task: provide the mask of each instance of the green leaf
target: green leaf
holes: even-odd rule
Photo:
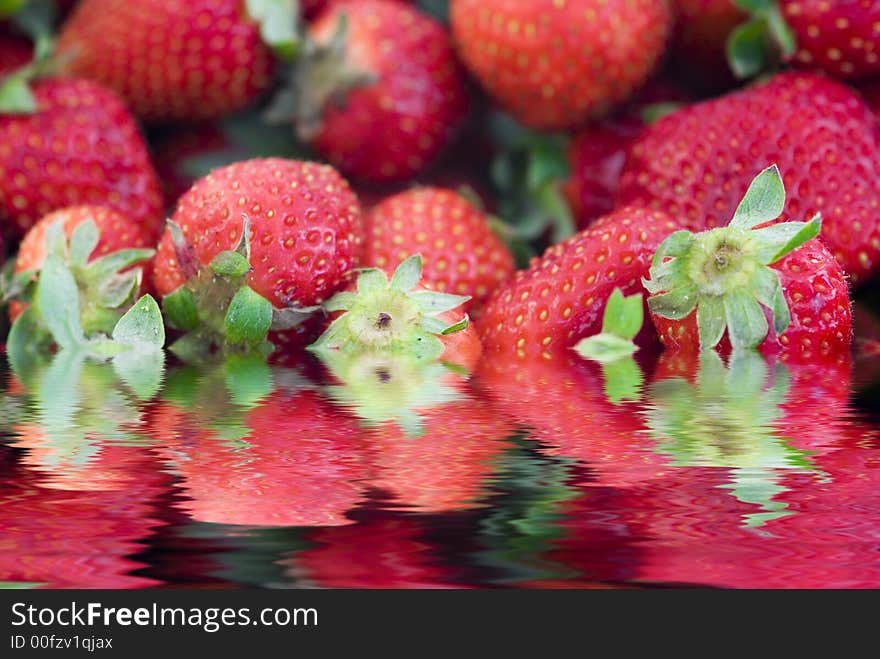
[[[793,56],[797,49],[796,38],[794,32],[784,19],[779,6],[776,0],[765,0],[769,6],[764,14],[767,25],[767,31],[774,43],[780,51],[784,58],[789,58]]]
[[[396,269],[391,280],[391,287],[402,292],[407,292],[413,289],[419,283],[422,273],[422,258],[420,254],[415,254],[403,261]]]
[[[165,331],[161,312],[157,303],[151,295],[147,294],[140,298],[128,312],[121,317],[113,331],[112,338],[116,343],[140,350],[160,350],[165,344]]]
[[[349,310],[355,302],[356,298],[355,293],[344,291],[336,294],[324,304],[324,309],[329,313]]]
[[[583,338],[574,348],[582,357],[603,363],[614,361],[631,355],[639,348],[631,341],[612,334],[603,333]]]
[[[85,339],[80,321],[79,293],[77,285],[71,272],[59,257],[52,253],[47,253],[35,294],[35,303],[39,309],[42,318],[53,338],[60,348],[71,348],[84,345]]]
[[[759,244],[757,256],[760,262],[767,265],[772,264],[812,239],[818,236],[821,231],[821,214],[817,214],[808,223],[798,222],[786,222],[755,230],[751,233]]]
[[[469,319],[466,314],[462,320],[450,325],[439,333],[443,336],[447,336],[464,330],[468,327],[469,323]]]
[[[270,329],[272,322],[273,309],[271,303],[248,286],[245,286],[238,290],[229,305],[225,319],[226,339],[233,344],[244,344],[250,346],[256,346],[264,341]]]
[[[697,291],[691,286],[687,285],[674,290],[654,296],[648,298],[648,304],[651,312],[662,317],[675,320],[681,320],[689,315],[697,304],[698,298]]]
[[[634,359],[630,357],[623,357],[609,362],[603,362],[601,366],[603,375],[605,395],[612,404],[617,404],[625,400],[638,401],[641,397],[641,392],[644,381],[642,370]]]
[[[162,301],[163,310],[168,323],[172,328],[187,332],[194,330],[199,325],[199,316],[196,301],[191,291],[185,285],[180,287],[164,297]]]
[[[342,316],[333,321],[320,337],[306,348],[308,351],[317,352],[338,349],[350,334],[348,328],[348,322],[346,317]]]
[[[634,339],[641,329],[644,320],[643,297],[640,293],[625,297],[619,288],[615,288],[607,302],[603,317],[602,333],[614,335],[628,341]]]
[[[434,335],[426,333],[417,333],[406,350],[415,360],[422,361],[434,361],[440,358],[445,350],[445,346],[441,340]]]
[[[58,219],[51,224],[47,229],[44,238],[44,244],[47,253],[52,253],[64,262],[68,259],[67,241],[64,230],[64,223],[63,219]]]
[[[470,296],[461,296],[425,290],[412,292],[409,297],[417,304],[422,312],[429,315],[436,315],[457,308],[471,299]]]
[[[569,204],[557,182],[553,182],[546,185],[536,192],[535,199],[544,215],[548,220],[552,229],[551,238],[552,243],[559,243],[573,236],[576,232],[576,223]]]
[[[784,295],[780,280],[779,273],[767,267],[760,267],[755,272],[751,281],[752,288],[758,301],[773,312],[774,328],[777,336],[783,333],[791,322],[790,310]]]
[[[707,350],[715,347],[721,339],[726,328],[726,313],[722,298],[715,296],[703,296],[697,307],[697,323],[701,350]]]
[[[37,361],[49,338],[46,330],[40,321],[39,313],[32,304],[20,315],[13,324],[6,339],[6,345],[7,355],[14,370],[19,373],[34,372],[33,366]]]
[[[448,324],[439,318],[432,316],[423,315],[420,322],[421,328],[425,331],[432,334],[441,335],[448,328]]]
[[[757,300],[748,293],[743,291],[729,293],[723,300],[731,346],[736,350],[752,349],[757,347],[766,337],[768,330],[767,322],[761,307]]]
[[[733,228],[750,229],[755,226],[778,218],[784,209],[785,199],[785,191],[783,183],[778,167],[774,164],[763,171],[754,178],[738,207],[729,226]]]
[[[388,285],[387,277],[382,270],[374,268],[361,270],[357,279],[357,286],[358,292],[362,294],[385,289]]]
[[[652,259],[652,270],[656,267],[664,264],[665,259],[670,258],[677,258],[686,254],[690,249],[694,241],[694,234],[686,230],[680,230],[671,234],[665,238],[656,251]]]
[[[250,271],[251,266],[247,259],[243,255],[233,251],[223,251],[216,255],[212,260],[210,264],[211,269],[219,276],[231,278],[238,277],[242,277]]]
[[[140,262],[150,260],[154,255],[156,250],[148,249],[121,249],[94,260],[86,266],[82,272],[81,279],[88,285],[94,286],[99,285],[117,273],[130,267]]]
[[[70,262],[73,267],[85,267],[88,262],[90,256],[97,246],[100,238],[99,231],[94,221],[90,219],[79,224],[75,229],[70,239]]]
[[[755,76],[765,68],[768,62],[768,58],[765,27],[765,22],[759,18],[755,18],[735,28],[728,37],[726,48],[727,61],[734,74],[741,79],[749,78]]]
[[[296,57],[300,44],[296,6],[289,0],[246,0],[245,5],[250,17],[259,23],[262,40],[271,47],[278,57],[286,62],[292,62]]]
[[[0,80],[0,114],[34,114],[37,110],[36,100],[30,88],[28,78],[22,75],[12,74]]]
[[[96,302],[101,306],[107,309],[117,309],[123,306],[132,299],[138,291],[140,287],[142,276],[142,271],[138,269],[117,275],[106,281],[99,288]]]

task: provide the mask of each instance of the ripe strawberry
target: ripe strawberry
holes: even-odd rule
[[[120,3],[113,0],[82,0],[64,25],[58,41],[59,55],[71,58],[65,68],[69,74],[96,80],[118,92],[138,116],[147,121],[190,120],[218,117],[239,110],[254,101],[272,80],[274,61],[270,49],[261,40],[259,24],[248,16],[242,2],[236,0],[145,0],[135,3]]]
[[[819,69],[837,78],[854,79],[871,77],[880,73],[880,50],[877,46],[878,25],[880,21],[880,4],[874,0],[840,0],[829,2],[825,0],[779,0],[779,6],[783,17],[794,33],[797,44],[797,51],[794,57],[795,63],[814,69]]]
[[[321,336],[309,349],[325,359],[356,358],[365,353],[397,353],[414,361],[431,362],[437,359],[456,365],[469,372],[474,369],[482,354],[482,347],[477,333],[460,307],[468,301],[467,297],[432,291],[419,284],[421,276],[421,258],[417,254],[400,263],[390,278],[381,269],[364,269],[350,289],[337,294],[324,305],[325,310],[334,314],[340,312]]]
[[[83,222],[89,221],[93,222],[98,231],[99,239],[94,249],[89,256],[88,262],[120,250],[137,249],[150,249],[154,243],[153,238],[139,225],[130,219],[108,208],[97,206],[73,206],[50,213],[45,216],[28,231],[20,244],[15,263],[15,273],[33,272],[36,277],[43,264],[46,254],[46,235],[49,228],[61,221],[64,235],[69,239]],[[14,300],[10,306],[10,317],[14,321],[24,309],[24,304]]]
[[[284,117],[292,113],[298,124],[300,134],[324,157],[346,174],[367,181],[393,182],[410,179],[436,157],[467,110],[467,97],[463,79],[444,28],[439,22],[402,3],[389,0],[342,0],[324,12],[308,29],[309,44],[297,72],[298,99],[295,108],[280,109],[275,113]],[[346,28],[341,30],[343,15]]]
[[[847,280],[839,263],[821,242],[815,239],[821,225],[818,217],[807,223],[775,222],[785,205],[785,192],[778,169],[774,166],[759,174],[749,188],[729,226],[694,234],[683,230],[669,237],[658,249],[645,285],[651,294],[648,303],[657,331],[667,348],[698,350],[715,347],[726,334],[733,348],[755,348],[804,360],[849,351],[852,329]]]
[[[420,187],[391,196],[373,208],[366,216],[364,265],[392,270],[412,254],[419,253],[423,260],[423,284],[434,290],[472,296],[465,308],[469,310],[479,307],[499,284],[511,276],[515,268],[512,255],[493,231],[488,218],[465,198],[450,189]]]
[[[36,113],[15,115],[0,113],[0,219],[11,232],[22,235],[42,216],[56,209],[78,204],[105,205],[137,222],[149,235],[157,236],[161,226],[162,200],[156,175],[135,121],[114,93],[90,81],[51,79],[35,83],[33,91],[38,107]]]
[[[244,272],[247,286],[278,310],[302,310],[320,304],[345,285],[351,272],[359,263],[362,235],[359,205],[346,181],[330,166],[275,158],[247,160],[220,168],[198,181],[179,201],[172,220],[180,229],[183,245],[175,244],[173,229],[167,229],[158,247],[153,280],[158,293],[167,296],[185,285],[192,287],[197,299],[201,292],[200,272],[207,272],[215,257],[236,249],[243,239],[243,216],[248,219],[251,269]],[[226,314],[230,300],[215,299],[202,309],[201,324],[212,325],[211,314]]]
[[[824,224],[823,239],[854,281],[863,281],[880,266],[880,222],[876,208],[880,205],[880,155],[873,114],[853,91],[818,75],[790,73],[778,75],[769,82],[675,112],[650,126],[631,149],[617,195],[618,205],[640,204],[665,211],[695,230],[723,225],[732,215],[755,173],[775,162],[781,171],[790,194],[784,213],[793,220],[802,221],[821,211]]]
[[[224,439],[195,411],[169,403],[161,405],[151,426],[172,471],[179,476],[186,498],[178,504],[192,519],[203,522],[255,526],[335,526],[353,523],[345,513],[364,500],[363,481],[367,475],[360,430],[356,421],[312,391],[304,390],[290,393],[277,389],[250,409],[244,418],[245,436],[235,440]],[[211,419],[229,426],[228,419]]]
[[[725,45],[732,31],[747,19],[747,14],[734,0],[674,0],[676,25],[672,48],[670,72],[696,87],[700,91],[711,92],[734,86],[735,79],[728,65]]]
[[[450,7],[451,24],[458,51],[463,61],[493,97],[522,123],[535,129],[558,129],[570,127],[604,114],[627,97],[647,79],[663,54],[672,23],[671,11],[667,0],[569,0],[563,3],[552,0],[452,0]]]
[[[625,295],[641,291],[640,279],[646,274],[653,252],[663,239],[678,227],[675,220],[661,212],[632,207],[621,209],[598,220],[585,230],[563,243],[550,247],[540,259],[533,259],[528,270],[517,272],[512,280],[496,290],[483,309],[479,327],[485,350],[492,355],[490,359],[514,357],[523,361],[539,358],[549,358],[552,354],[572,347],[581,339],[598,332],[607,298],[615,288],[621,288]]]
[[[29,40],[21,36],[5,32],[1,24],[0,27],[0,79],[11,72],[15,71],[29,63],[33,54],[33,47]]]

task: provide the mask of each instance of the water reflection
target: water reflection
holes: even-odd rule
[[[238,357],[195,368],[172,364],[153,395],[109,367],[63,355],[16,372],[0,371],[0,585],[127,588],[174,584],[203,587],[617,587],[695,584],[728,587],[880,587],[880,436],[876,423],[850,407],[851,363],[781,364],[754,356],[640,356],[645,386],[626,397],[616,396],[600,369],[572,354],[534,362],[504,364],[485,359],[473,378],[448,367],[373,354],[321,365],[300,356],[277,359],[273,365]],[[859,404],[871,406],[870,386],[861,385]]]

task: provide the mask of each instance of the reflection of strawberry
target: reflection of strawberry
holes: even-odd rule
[[[222,524],[265,526],[334,526],[352,523],[344,514],[363,500],[363,481],[367,474],[360,441],[360,431],[356,422],[312,392],[303,391],[290,396],[278,391],[263,400],[246,415],[245,424],[251,433],[241,439],[225,440],[204,426],[204,421],[173,405],[161,405],[153,424],[171,470],[182,478],[182,489],[186,497],[179,505],[193,520]]]
[[[493,461],[498,458],[512,429],[509,423],[495,411],[473,398],[466,399],[430,407],[420,412],[424,431],[417,436],[409,436],[395,423],[384,423],[369,434],[367,442],[376,470],[370,480],[370,485],[389,493],[393,499],[393,505],[417,512],[434,513],[468,509],[481,506],[481,499],[486,493],[487,482],[494,470]]]
[[[309,540],[315,543],[314,547],[296,554],[286,562],[298,578],[303,578],[319,587],[334,588],[440,588],[455,587],[453,570],[441,564],[434,554],[434,548],[424,537],[426,532],[415,519],[402,517],[380,517],[342,528],[318,529],[309,534]]]
[[[132,574],[146,566],[132,557],[142,552],[145,544],[160,523],[156,501],[166,489],[168,479],[158,471],[155,464],[147,461],[123,462],[130,476],[124,488],[104,491],[68,491],[44,489],[25,472],[11,472],[0,487],[0,582],[19,582],[45,584],[48,588],[139,588],[159,585],[155,580]]]
[[[498,359],[483,359],[477,374],[477,383],[500,410],[531,430],[530,437],[539,443],[547,454],[577,459],[587,467],[592,477],[590,485],[612,487],[630,487],[646,481],[662,478],[668,470],[667,459],[654,451],[654,443],[644,435],[645,425],[633,404],[614,405],[607,399],[602,387],[602,380],[593,364],[580,359],[573,352],[555,356],[553,360],[505,361]]]

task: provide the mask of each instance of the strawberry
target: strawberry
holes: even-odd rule
[[[33,46],[27,38],[15,34],[7,33],[0,24],[0,81],[6,75],[21,68],[30,62],[33,54]]]
[[[874,0],[863,1],[845,0],[779,0],[779,7],[783,17],[794,34],[798,48],[793,59],[795,64],[814,69],[819,69],[837,78],[850,79],[862,79],[880,74],[880,52],[877,48],[878,24],[880,20],[880,4]]]
[[[528,270],[517,272],[513,279],[496,290],[483,309],[479,327],[485,350],[495,359],[515,358],[522,361],[538,358],[549,359],[553,353],[568,349],[580,340],[598,331],[607,299],[614,288],[620,287],[625,294],[641,291],[640,278],[646,274],[653,252],[663,239],[678,227],[677,222],[662,212],[633,207],[619,210],[598,220],[589,227],[567,241],[550,247],[540,259],[533,259]]]
[[[198,323],[171,322],[181,329],[193,329],[200,325],[222,333],[223,318],[212,318],[217,314],[227,314],[233,291],[219,291],[209,285],[216,282],[209,269],[217,257],[221,260],[243,244],[251,260],[236,274],[235,285],[242,276],[248,290],[271,306],[267,312],[310,309],[323,302],[347,284],[350,272],[359,264],[362,237],[359,205],[346,181],[330,166],[275,158],[249,160],[220,168],[200,180],[180,199],[173,217],[173,225],[166,230],[158,247],[153,280],[157,291],[165,296],[185,289],[198,300],[205,295]],[[268,325],[255,340],[259,342],[264,338]],[[243,230],[242,216],[247,218],[248,231]]]
[[[236,0],[146,0],[135,3],[120,3],[113,0],[82,0],[64,25],[58,40],[58,54],[69,59],[64,68],[71,75],[93,79],[115,90],[139,117],[147,121],[192,120],[223,116],[251,104],[271,83],[274,67],[273,56],[268,46],[261,41],[260,23],[248,16],[243,3]]]
[[[667,0],[567,0],[451,0],[450,21],[459,54],[465,64],[500,105],[514,114],[521,123],[536,129],[559,129],[571,127],[603,114],[625,99],[647,79],[663,54],[672,24],[672,14]]]
[[[384,271],[375,268],[362,270],[351,290],[338,293],[323,306],[326,311],[337,315],[321,337],[308,348],[323,358],[336,359],[341,355],[356,357],[364,352],[397,353],[417,361],[431,362],[436,359],[459,366],[466,371],[472,371],[480,359],[482,347],[476,331],[459,309],[470,298],[430,290],[419,284],[421,276],[421,256],[415,255],[400,263],[390,278]]]
[[[880,203],[880,161],[874,117],[856,93],[826,78],[815,75],[791,73],[778,75],[766,83],[675,112],[650,126],[630,150],[616,199],[618,205],[643,204],[678,217],[688,228],[701,229],[720,226],[731,217],[755,173],[775,162],[780,170],[791,193],[784,213],[794,221],[803,221],[820,211],[824,218],[823,239],[855,283],[865,280],[880,266],[880,223],[876,209]]]
[[[747,14],[735,0],[674,0],[676,26],[672,46],[670,72],[696,87],[699,91],[712,92],[734,86],[735,79],[728,65],[725,48],[729,37],[736,27],[745,21]]]
[[[851,336],[851,313],[847,281],[840,264],[820,241],[814,239],[822,222],[818,216],[809,222],[775,222],[785,206],[785,192],[778,169],[774,165],[755,177],[729,225],[695,234],[684,230],[670,236],[657,250],[645,285],[651,295],[647,301],[659,334],[666,347],[697,350],[715,347],[726,334],[733,349],[760,347],[763,352],[783,352],[793,358],[806,359],[849,351]]]
[[[364,265],[392,270],[412,254],[420,253],[423,260],[423,284],[434,290],[472,296],[465,309],[470,310],[481,305],[498,285],[512,275],[515,268],[510,252],[493,231],[489,218],[462,196],[451,190],[441,188],[419,187],[388,197],[366,215]]]
[[[97,84],[84,80],[49,80],[36,83],[33,92],[38,108],[33,114],[5,115],[0,107],[0,218],[11,232],[22,235],[41,217],[52,210],[76,204],[106,205],[137,222],[151,235],[158,236],[162,211],[162,200],[156,175],[135,121],[115,94]]]
[[[389,0],[344,0],[334,4],[309,27],[307,44],[295,75],[296,97],[294,107],[288,107],[289,95],[282,95],[272,114],[280,119],[295,118],[300,136],[345,174],[366,181],[390,182],[407,180],[423,170],[439,153],[466,112],[467,97],[463,79],[444,28],[439,22],[404,4]]]
[[[98,234],[97,243],[89,255],[87,263],[122,250],[137,250],[132,255],[145,260],[152,255],[153,238],[139,224],[111,209],[99,206],[73,206],[47,214],[28,231],[20,244],[14,267],[15,273],[32,273],[36,279],[46,257],[46,237],[50,227],[60,222],[64,234],[69,240],[73,237],[76,229],[85,222],[92,222]],[[99,288],[106,284],[107,280],[86,283],[83,279],[83,295],[94,304],[99,304],[98,300],[89,296],[97,293]],[[25,308],[22,302],[13,301],[10,307],[10,317],[14,321]]]

